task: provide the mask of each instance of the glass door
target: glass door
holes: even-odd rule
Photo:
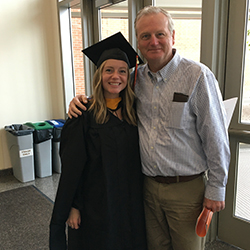
[[[249,235],[250,229],[250,211],[249,207],[250,201],[250,166],[249,162],[250,156],[250,70],[250,41],[249,0],[230,0],[229,19],[227,57],[226,66],[225,89],[225,99],[237,96],[238,101],[234,115],[229,129],[231,153],[231,159],[226,198],[226,208],[219,214],[219,220],[218,235],[219,239],[244,249],[250,249],[250,239]]]

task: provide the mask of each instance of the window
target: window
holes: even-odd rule
[[[74,69],[74,76],[75,94],[85,94],[84,70],[83,59],[83,55],[81,51],[83,49],[82,46],[82,33],[81,16],[81,12],[80,5],[78,5],[71,8],[71,24],[72,32],[71,30],[72,36],[73,57]]]
[[[241,123],[243,123],[250,124],[250,70],[249,72],[250,66],[250,7],[249,9],[248,22],[246,36],[245,51],[244,70],[243,77],[244,75],[243,84],[243,94],[242,99],[241,118]]]
[[[236,216],[242,219],[250,221],[250,213],[248,208],[250,200],[249,190],[250,190],[249,178],[250,178],[249,160],[250,150],[250,144],[240,142],[238,148],[238,155],[237,176],[236,187],[235,216]],[[240,122],[246,124],[250,125],[250,73],[248,69],[250,68],[250,7],[248,13],[248,19],[245,33],[246,35],[244,48],[245,52],[243,56],[243,66],[244,64],[242,76],[243,81],[242,88],[242,98],[241,103],[242,101],[240,116]]]
[[[70,102],[75,95],[79,93],[84,93],[83,61],[82,60],[83,56],[81,51],[82,49],[82,36],[81,19],[81,15],[80,0],[63,0],[58,2],[58,10],[60,26],[61,48],[62,67],[63,73],[64,94],[65,100],[65,111],[68,111],[68,106]]]
[[[202,0],[195,0],[191,1],[181,0],[171,0],[167,1],[163,0],[157,0],[155,5],[164,9],[169,12],[174,20],[175,28],[175,43],[174,47],[177,49],[181,56],[197,61],[200,61],[200,45],[201,23]]]
[[[250,199],[250,194],[249,192],[250,188],[250,184],[249,180],[250,176],[249,165],[250,145],[245,143],[239,143],[239,150],[238,163],[237,180],[236,195],[235,212],[235,216],[236,216],[242,219],[250,221],[250,213],[249,209]]]
[[[128,3],[129,2],[125,1],[118,4],[112,5],[108,7],[104,8],[100,10],[101,14],[101,39],[103,39],[120,31],[128,40]]]

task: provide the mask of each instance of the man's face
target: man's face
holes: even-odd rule
[[[142,54],[148,62],[149,68],[154,72],[158,71],[163,67],[171,60],[173,56],[172,51],[172,47],[174,44],[175,33],[174,30],[172,36],[168,28],[168,20],[166,16],[161,13],[157,13],[159,14],[154,14],[146,15],[140,18],[137,23],[136,27],[137,33],[138,47]]]

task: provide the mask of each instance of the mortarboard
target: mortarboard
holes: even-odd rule
[[[97,69],[102,63],[103,62],[108,59],[113,59],[122,60],[128,63],[129,68],[132,68],[143,62],[136,52],[126,39],[122,34],[123,33],[119,32],[115,34],[89,47],[81,51],[97,66]],[[138,63],[137,59],[137,56],[139,61]]]

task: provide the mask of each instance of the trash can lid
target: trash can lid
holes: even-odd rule
[[[39,122],[33,123],[29,122],[24,124],[30,127],[35,129],[36,130],[42,130],[49,129],[53,129],[53,126],[49,124],[50,123],[43,121],[45,122]]]
[[[59,127],[63,127],[65,122],[64,120],[60,119],[59,120],[55,119],[56,120],[49,120],[45,121],[47,122],[54,127],[57,127],[55,128]]]

